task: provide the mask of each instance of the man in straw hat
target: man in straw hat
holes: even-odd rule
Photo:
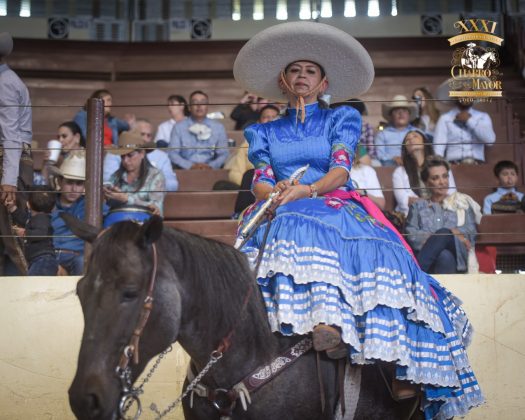
[[[485,162],[484,146],[491,146],[497,140],[490,115],[487,113],[473,109],[474,101],[454,100],[450,97],[451,83],[459,83],[466,78],[458,78],[448,80],[441,84],[437,92],[437,98],[453,108],[440,116],[436,125],[433,142],[434,152],[446,158],[452,164],[477,164]]]
[[[383,166],[388,166],[401,165],[401,145],[406,134],[416,128],[409,123],[417,117],[417,109],[414,103],[409,102],[405,96],[401,95],[396,95],[391,101],[382,105],[382,116],[388,121],[388,125],[382,130],[377,133],[375,140],[377,155]]]
[[[67,213],[79,219],[83,220],[85,216],[85,171],[86,163],[84,152],[71,152],[64,160],[58,171],[56,188],[59,192],[57,195],[55,207],[52,213],[52,225],[54,233],[54,243],[57,259],[60,266],[70,275],[82,275],[84,263],[84,241],[76,237],[60,216],[63,213]],[[104,205],[103,214],[107,214],[107,206]]]
[[[287,114],[274,121],[250,126],[244,131],[249,147],[248,155],[255,168],[253,190],[258,202],[248,211],[240,231],[243,235],[264,202],[270,200],[274,215],[269,230],[266,219],[238,246],[253,261],[260,256],[257,280],[263,296],[272,330],[287,335],[312,333],[314,349],[334,359],[349,357],[352,363],[389,362],[396,377],[394,395],[399,398],[414,395],[413,388],[418,387],[424,392],[424,408],[429,418],[463,416],[470,407],[480,404],[483,398],[464,354],[463,341],[464,331],[455,328],[453,311],[461,311],[438,282],[420,270],[408,246],[369,198],[360,196],[354,189],[349,175],[361,131],[361,118],[357,110],[346,106],[328,110],[319,100],[320,95],[329,94],[336,102],[365,93],[373,81],[374,69],[370,56],[360,43],[347,33],[328,25],[311,22],[290,22],[273,26],[254,36],[241,49],[234,63],[234,76],[244,89],[269,99],[288,102]],[[470,378],[468,382],[461,380],[465,374]],[[452,341],[458,348],[448,347]]]
[[[16,202],[19,208],[25,208],[26,198],[21,194],[17,194],[17,190],[23,190],[32,183],[32,161],[30,151],[30,146],[32,139],[32,118],[31,103],[27,87],[5,62],[5,58],[12,52],[13,42],[11,35],[3,31],[0,35],[0,154],[0,165],[2,172],[0,186],[0,232],[3,236],[0,257],[3,261],[6,253],[21,274],[27,274],[27,264],[20,246],[13,236],[11,222],[5,206],[9,203]],[[0,273],[3,272],[4,264],[0,262]]]

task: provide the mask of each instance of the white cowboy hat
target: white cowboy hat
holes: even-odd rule
[[[238,53],[233,69],[235,79],[247,90],[267,99],[282,100],[287,97],[281,92],[278,82],[279,73],[288,65],[297,61],[311,61],[320,65],[325,72],[329,85],[326,94],[331,95],[333,101],[341,100],[360,95],[368,90],[374,78],[374,66],[368,53],[362,45],[349,34],[339,29],[325,24],[312,22],[288,22],[270,27],[258,33],[247,42]]]
[[[72,153],[65,158],[62,164],[57,172],[58,175],[66,179],[85,181],[86,177],[86,160],[82,152],[78,152],[76,153]]]
[[[391,101],[382,105],[382,115],[386,120],[390,120],[390,114],[393,109],[398,108],[407,108],[410,114],[409,121],[413,121],[417,115],[417,111],[416,106],[413,102],[409,102],[406,97],[407,96],[401,95],[395,95]]]

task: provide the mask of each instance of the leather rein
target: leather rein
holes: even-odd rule
[[[244,410],[247,411],[247,403],[251,402],[250,395],[278,375],[292,364],[301,356],[312,349],[312,342],[310,338],[305,338],[278,356],[268,364],[260,366],[249,374],[241,381],[229,390],[219,388],[213,389],[197,382],[178,398],[182,399],[187,393],[191,392],[191,399],[190,406],[193,406],[193,395],[206,397],[220,413],[222,419],[230,419],[237,400],[240,399]],[[120,418],[126,418],[126,412],[134,402],[138,405],[134,419],[138,419],[142,412],[139,396],[142,391],[140,386],[138,390],[132,386],[130,360],[136,365],[139,363],[139,344],[153,307],[153,296],[156,283],[158,267],[158,253],[156,245],[152,243],[152,256],[153,264],[148,284],[147,293],[142,306],[138,320],[128,344],[124,348],[115,371],[120,380],[122,390],[118,409]],[[231,329],[220,341],[217,347],[211,354],[211,363],[218,361],[231,346],[231,340],[237,326],[235,324]],[[249,287],[245,295],[241,310],[241,315],[236,322],[240,322],[253,293],[253,287]],[[195,377],[190,364],[188,371],[188,379]],[[202,377],[207,371],[203,371],[197,377]],[[269,223],[267,228],[264,243],[268,232]]]

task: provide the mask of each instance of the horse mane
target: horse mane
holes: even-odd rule
[[[172,264],[181,282],[191,283],[192,292],[198,297],[199,308],[206,308],[199,317],[194,318],[196,330],[203,332],[206,348],[213,349],[218,345],[217,337],[222,338],[235,328],[235,335],[242,336],[243,343],[249,345],[252,353],[261,353],[262,358],[271,348],[270,331],[267,317],[253,271],[251,269],[244,254],[232,247],[223,243],[171,228],[165,228],[161,240],[164,250],[170,250],[166,253]],[[251,293],[246,308],[242,309],[248,293]],[[241,315],[244,322],[239,322]],[[178,248],[175,252],[174,247]]]
[[[271,334],[266,313],[255,277],[244,255],[231,246],[212,240],[164,226],[161,238],[157,243],[159,255],[159,275],[163,275],[162,264],[167,260],[172,267],[180,283],[186,291],[190,289],[195,301],[199,303],[197,308],[184,308],[183,318],[189,318],[194,325],[196,334],[202,335],[202,344],[208,349],[215,349],[219,344],[218,340],[235,328],[235,336],[242,336],[243,344],[249,346],[250,351],[264,357],[272,348]],[[136,245],[139,225],[130,221],[114,225],[98,239],[99,245],[95,247],[92,257],[109,271],[113,269],[115,260],[128,261],[130,248],[125,243]],[[242,309],[247,293],[251,289],[250,300],[243,311]],[[239,322],[241,315],[244,322]]]

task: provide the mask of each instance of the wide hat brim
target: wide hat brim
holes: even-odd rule
[[[412,103],[407,100],[402,101],[396,100],[389,103],[382,104],[382,115],[387,121],[390,117],[390,114],[393,109],[400,108],[406,108],[409,112],[409,121],[413,121],[417,116],[417,107]]]
[[[374,67],[370,56],[366,50],[357,40],[347,33],[330,25],[312,22],[288,22],[270,27],[253,36],[242,48],[236,58],[233,69],[235,79],[247,90],[267,99],[282,100],[286,98],[279,87],[278,80],[280,72],[289,64],[298,61],[312,61],[323,67],[329,84],[326,94],[330,95],[332,101],[341,101],[351,97],[359,96],[368,90],[374,80]]]

